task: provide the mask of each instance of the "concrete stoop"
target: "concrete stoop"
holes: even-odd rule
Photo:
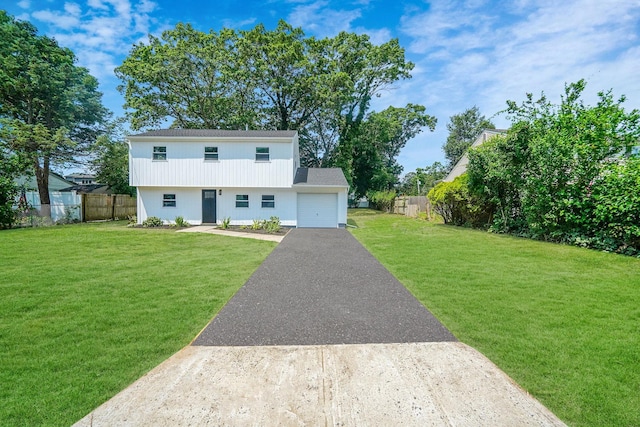
[[[249,347],[224,347],[192,346],[186,347],[78,422],[75,426],[160,426],[245,425],[324,426],[328,425],[479,426],[565,426],[562,422],[479,352],[460,342],[436,342],[430,343]]]

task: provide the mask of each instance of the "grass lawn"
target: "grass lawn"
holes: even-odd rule
[[[176,233],[172,230],[130,229],[121,223],[86,224],[0,231],[0,425],[68,425],[72,424],[190,342],[247,279],[274,247],[276,243],[196,233]]]
[[[565,422],[574,426],[640,426],[640,259],[443,225],[434,225],[423,221],[366,210],[350,210],[350,223],[360,227],[351,231],[413,294],[461,340],[482,352]]]

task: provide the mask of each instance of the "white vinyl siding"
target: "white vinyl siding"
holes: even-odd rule
[[[259,203],[250,203],[249,208],[235,208],[236,195],[241,193],[248,194],[250,200],[260,200],[261,196],[264,191],[258,188],[249,189],[229,188],[223,188],[222,194],[218,194],[216,200],[217,219],[219,224],[224,218],[230,218],[231,225],[251,225],[254,220],[264,220],[274,216],[279,217],[283,226],[296,226],[296,192],[292,190],[276,190],[272,193],[277,201],[276,207],[272,209],[262,209]],[[161,218],[167,223],[174,221],[176,216],[181,216],[191,224],[197,225],[202,223],[202,188],[166,188],[138,187],[138,223],[141,223],[150,216],[155,216]],[[162,207],[163,196],[168,193],[175,194],[178,202],[176,207]]]
[[[264,141],[252,142],[195,142],[191,141],[167,142],[164,146],[167,156],[165,161],[153,161],[150,155],[154,146],[159,146],[158,142],[132,141],[130,153],[130,180],[132,186],[152,187],[180,187],[219,188],[223,187],[272,188],[292,188],[294,172],[294,163],[293,144],[289,142],[269,142],[269,161],[255,162],[256,148],[264,146]],[[214,146],[218,148],[218,161],[203,161],[206,146]]]

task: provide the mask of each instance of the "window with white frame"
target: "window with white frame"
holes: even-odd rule
[[[176,207],[176,195],[174,194],[163,194],[163,207]]]
[[[208,160],[215,161],[219,160],[218,157],[218,147],[214,147],[210,146],[209,147],[205,147],[204,152],[204,160]]]
[[[262,202],[261,207],[264,208],[275,208],[275,199],[274,195],[262,195]]]
[[[270,160],[269,147],[256,147],[256,151],[255,158],[256,161],[268,161]]]
[[[236,208],[248,208],[249,206],[249,196],[247,195],[236,195]]]
[[[167,158],[166,146],[154,146],[153,149],[153,160],[166,160]]]

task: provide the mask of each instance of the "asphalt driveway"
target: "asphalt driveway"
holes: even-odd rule
[[[193,342],[197,346],[311,345],[428,342],[456,341],[454,336],[419,302],[345,229],[293,229],[267,258],[246,283]]]

